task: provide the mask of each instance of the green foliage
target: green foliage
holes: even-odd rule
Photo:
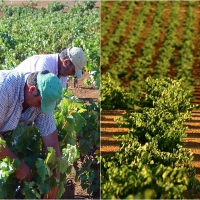
[[[127,93],[125,89],[121,87],[120,83],[116,80],[112,79],[109,73],[108,73],[101,75],[101,108],[104,109],[133,109],[132,105],[134,105],[134,101],[136,97],[136,94],[130,93],[128,91]]]
[[[7,144],[16,155],[30,167],[32,175],[32,181],[22,183],[14,177],[14,173],[19,164],[17,160],[11,160],[8,158],[3,159],[0,163],[1,167],[0,177],[1,175],[1,187],[0,198],[15,198],[17,191],[21,194],[23,198],[31,199],[36,198],[41,198],[48,193],[49,190],[59,184],[59,190],[57,195],[57,199],[61,197],[65,190],[64,185],[66,182],[66,175],[71,173],[71,169],[80,156],[80,152],[83,155],[87,154],[93,145],[99,148],[100,140],[99,107],[92,102],[89,103],[92,105],[85,105],[81,100],[74,96],[67,89],[63,89],[63,95],[54,112],[54,116],[58,131],[58,136],[62,155],[60,159],[55,156],[55,150],[51,147],[48,148],[48,153],[46,154],[42,139],[38,131],[35,126],[25,126],[21,124],[14,130],[13,134],[5,138]],[[90,194],[99,188],[99,180],[100,178],[99,163],[96,169],[91,169],[91,163],[94,163],[95,157],[89,159],[87,163],[80,169],[77,168],[77,176],[82,181],[80,176],[84,173],[87,174],[86,180],[90,183],[83,189],[87,189]],[[53,177],[53,171],[58,169],[59,167],[61,174],[60,181]],[[80,143],[75,142],[78,134],[80,138]],[[5,145],[5,141],[1,140],[1,145]],[[79,170],[82,170],[80,174]]]
[[[186,127],[183,126],[183,122],[188,119],[190,119],[190,112],[194,109],[196,105],[191,104],[190,93],[189,91],[185,91],[182,87],[182,83],[180,81],[176,81],[169,78],[161,79],[153,79],[149,77],[144,88],[145,92],[141,93],[141,97],[137,105],[140,109],[125,116],[121,120],[127,122],[123,125],[130,129],[130,134],[138,137],[139,141],[143,144],[147,142],[152,140],[152,138],[156,137],[160,149],[164,151],[172,151],[175,146],[183,143],[183,139],[186,135],[185,134]]]
[[[1,148],[6,146],[6,144],[5,139],[4,141],[1,137],[0,140],[0,150]]]
[[[94,194],[99,192],[100,188],[100,165],[98,159],[100,147],[100,109],[96,104],[91,101],[90,100],[90,104],[86,106],[87,112],[83,112],[83,116],[87,121],[87,123],[83,128],[77,135],[79,139],[79,149],[81,153],[82,162],[80,167],[80,163],[74,163],[74,166],[76,170],[76,174],[81,183],[81,187],[84,189],[87,189],[88,194]]]
[[[64,4],[58,1],[56,1],[49,3],[47,6],[47,11],[50,12],[54,12],[63,10],[67,5]]]
[[[69,8],[67,3],[62,3],[55,0],[45,8],[36,8],[37,3],[32,2],[28,2],[22,6],[9,6],[4,2],[1,3],[0,8],[3,12],[3,16],[0,20],[0,69],[13,69],[26,58],[35,54],[45,54],[59,52],[63,47],[72,46],[82,47],[86,55],[86,61],[85,71],[89,72],[92,81],[88,83],[99,89],[100,85],[100,58],[99,35],[100,31],[99,10],[94,7],[96,1],[84,1],[75,2],[73,7]],[[49,149],[47,156],[44,148],[40,134],[35,126],[25,127],[22,123],[18,126],[12,135],[7,137],[6,142],[14,152],[18,155],[20,159],[30,166],[33,177],[32,183],[20,183],[14,176],[13,171],[8,172],[6,167],[4,171],[6,177],[1,184],[0,198],[11,198],[19,197],[32,199],[33,198],[42,198],[55,184],[59,184],[58,199],[64,193],[64,184],[66,180],[66,174],[69,174],[74,163],[79,158],[80,154],[83,156],[87,154],[93,146],[99,149],[100,139],[100,130],[99,119],[100,111],[99,107],[92,102],[85,106],[82,101],[72,95],[73,94],[66,90],[63,93],[63,97],[58,103],[57,108],[54,113],[54,116],[58,131],[58,135],[62,156],[61,160],[56,160],[53,149]],[[97,181],[87,185],[87,188],[90,194],[100,187],[99,184],[100,173],[98,164],[96,169],[91,174],[86,171],[91,169],[90,161],[83,166],[83,173],[87,173],[87,180],[94,180],[94,174]],[[52,171],[59,165],[61,172],[61,178],[59,183],[52,175]],[[81,181],[80,174],[77,167],[77,176]],[[5,141],[1,140],[0,145],[5,146]],[[78,135],[80,143],[76,143]],[[3,165],[8,162],[3,160]],[[66,12],[62,12],[64,8]],[[89,158],[92,160],[97,158]],[[8,166],[12,166],[9,162]]]
[[[154,143],[146,143],[145,145],[141,145],[137,140],[130,140],[130,139],[122,144],[122,146],[112,159],[103,159],[102,162],[103,170],[102,187],[102,198],[110,199],[113,198],[123,199],[128,197],[130,194],[134,198],[142,199],[146,198],[151,199],[181,198],[183,191],[187,190],[188,180],[186,174],[188,174],[186,167],[180,165],[179,160],[175,160],[177,164],[175,166],[168,164],[164,163],[164,161],[160,160],[156,162],[157,155],[156,153],[158,150]],[[185,153],[183,156],[180,151],[178,156],[184,157]],[[163,156],[161,157],[165,160],[167,160],[167,157]],[[185,156],[190,156],[191,161],[191,153]],[[169,156],[173,156],[172,154]]]
[[[86,123],[87,123],[85,119],[82,117],[81,113],[86,111],[83,104],[79,99],[74,96],[73,96],[71,91],[65,90],[63,88],[63,93],[62,95],[63,99],[57,106],[54,116],[57,128],[59,130],[58,135],[60,141],[61,141],[60,145],[62,149],[66,144],[67,143],[73,145],[77,144],[76,143],[76,133],[81,130]]]
[[[54,1],[48,5],[47,8],[36,8],[34,4],[28,3],[21,6],[9,6],[4,3],[0,4],[0,9],[2,10],[4,15],[0,20],[1,27],[0,28],[0,65],[2,69],[12,69],[25,59],[35,54],[50,54],[60,52],[64,47],[71,46],[75,46],[82,47],[86,55],[86,62],[85,70],[88,72],[97,72],[95,76],[91,75],[94,83],[95,87],[99,88],[100,58],[100,44],[99,40],[100,28],[99,10],[92,6],[97,1],[89,2],[74,2],[74,6],[69,9],[67,3],[64,4],[58,1]],[[66,12],[62,12],[65,7]]]
[[[77,133],[78,138],[79,136],[79,140],[80,152],[85,156],[94,145],[98,148],[100,148],[100,122],[100,108],[94,102],[90,101],[89,103],[90,103],[89,105],[85,105],[87,111],[83,113],[82,114],[83,118],[87,121],[87,123],[83,128],[82,130]]]
[[[74,163],[76,164],[74,165],[77,172],[77,177],[78,175],[80,182],[81,180],[81,187],[84,189],[86,189],[88,194],[93,194],[95,195],[96,193],[99,194],[100,186],[100,180],[99,178],[100,174],[100,170],[99,163],[96,158],[96,155],[86,155],[83,160],[80,167],[79,165],[78,167],[78,163]]]
[[[14,175],[15,170],[17,170],[19,166],[19,160],[13,160],[7,157],[0,161],[1,170],[0,171],[0,191],[1,197],[6,197],[12,199],[15,195],[16,191],[16,185],[18,182]]]
[[[122,117],[116,119],[121,126],[129,128],[128,134],[119,137],[122,141],[120,148],[112,157],[103,157],[101,164],[102,179],[101,180],[102,198],[109,199],[139,198],[158,199],[165,199],[182,198],[184,193],[190,186],[199,187],[199,183],[195,177],[195,173],[191,172],[195,169],[190,165],[193,158],[191,150],[186,150],[183,145],[183,139],[186,135],[185,132],[186,128],[182,125],[184,121],[191,118],[190,113],[197,106],[190,103],[190,93],[183,90],[181,82],[169,79],[170,78],[158,79],[148,78],[145,85],[145,91],[140,93],[140,101],[137,102],[136,109]]]
[[[57,109],[54,115],[58,127],[59,133],[59,137],[61,148],[64,143],[66,147],[66,143],[71,145],[71,152],[73,148],[76,143],[78,137],[77,149],[84,158],[85,160],[81,166],[76,162],[74,164],[76,170],[76,174],[77,178],[81,181],[81,186],[90,194],[99,190],[100,186],[100,169],[99,164],[97,161],[96,155],[88,158],[87,154],[89,153],[91,149],[95,148],[94,152],[100,149],[100,110],[99,106],[92,101],[89,102],[89,104],[83,104],[79,99],[72,95],[70,91],[66,90],[63,90],[63,99],[57,107]],[[78,154],[74,152],[70,154],[70,156]],[[89,182],[88,185],[84,183]],[[62,117],[66,115],[68,117]],[[89,173],[90,170],[93,173]],[[95,168],[92,167],[95,165]]]
[[[168,77],[179,80],[184,79],[183,85],[185,90],[192,88],[194,84],[199,84],[199,76],[195,69],[195,64],[196,56],[194,52],[195,47],[194,42],[195,38],[198,39],[194,29],[195,19],[195,11],[197,11],[199,6],[195,1],[191,2],[189,1],[185,2],[186,9],[184,11],[185,17],[181,25],[183,29],[183,37],[179,38],[179,34],[176,29],[180,26],[180,20],[183,13],[182,4],[180,1],[155,1],[143,1],[138,5],[138,1],[116,1],[112,2],[106,1],[101,1],[101,17],[101,65],[103,73],[108,72],[114,80],[119,79],[120,85],[124,87],[126,91],[134,93],[141,89],[144,82],[148,76],[152,76],[155,78],[161,78]],[[163,10],[168,9],[170,6],[168,19],[165,18]],[[136,6],[139,6],[139,12],[135,13]],[[161,35],[164,37],[161,39]]]

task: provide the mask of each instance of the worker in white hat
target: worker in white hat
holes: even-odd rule
[[[82,49],[83,48],[75,47],[71,47],[69,48],[65,48],[59,53],[52,54],[48,54],[34,55],[28,58],[18,65],[15,69],[20,71],[27,72],[31,72],[42,71],[47,70],[52,73],[59,77],[60,80],[63,88],[66,88],[67,82],[67,76],[72,76],[76,75],[77,79],[82,77],[82,71],[86,63],[86,60],[85,55]]]

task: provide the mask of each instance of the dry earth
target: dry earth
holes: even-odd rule
[[[99,90],[98,90],[93,86],[92,85],[88,86],[84,84],[84,80],[86,79],[90,79],[89,76],[90,75],[86,72],[83,72],[83,74],[82,78],[78,79],[77,87],[74,87],[74,79],[71,79],[68,83],[68,89],[71,90],[74,95],[81,99],[86,103],[91,99],[96,103],[97,103],[99,96]]]
[[[68,83],[68,89],[72,91],[73,95],[77,96],[78,98],[83,100],[86,103],[88,103],[89,99],[91,99],[96,103],[97,103],[99,96],[99,91],[92,86],[87,86],[84,84],[84,80],[87,78],[89,78],[89,74],[86,72],[84,72],[82,78],[78,79],[78,82],[77,87],[74,87],[74,79],[71,79]],[[98,199],[101,197],[97,196],[89,196],[87,192],[81,188],[80,184],[79,182],[75,182],[75,171],[76,170],[72,169],[72,174],[69,175],[68,178],[72,179],[75,184],[75,194],[74,198],[77,199]]]

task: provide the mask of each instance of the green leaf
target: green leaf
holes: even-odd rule
[[[75,123],[74,130],[75,132],[79,132],[86,123],[86,120],[83,118],[81,114],[77,113],[73,113],[73,115],[75,119]]]
[[[0,138],[0,150],[1,152],[1,148],[6,146],[6,141],[4,139]]]
[[[89,172],[89,175],[88,182],[92,183],[94,179],[95,175],[93,171]]]
[[[26,199],[30,199],[41,198],[41,196],[36,190],[35,188],[34,190],[35,182],[31,181],[33,182],[28,183],[30,182],[25,182],[25,185],[23,189],[22,188],[22,193],[24,194]]]
[[[54,165],[55,166],[57,159],[55,153],[55,149],[52,147],[48,147],[48,152],[47,156],[45,160],[45,164],[47,164],[51,169]]]
[[[59,184],[59,188],[57,194],[57,199],[61,199],[60,198],[64,193],[66,189],[65,190],[64,184]]]
[[[41,182],[43,183],[46,179],[49,171],[48,171],[47,167],[44,162],[45,161],[39,158],[38,159],[36,162],[36,165],[39,177],[41,178]]]
[[[65,174],[66,172],[67,171],[71,168],[71,166],[70,168],[71,164],[69,164],[68,159],[65,157],[61,159],[59,163],[60,171],[62,174]]]
[[[18,159],[14,159],[12,164],[14,169],[16,170],[20,168],[19,167],[21,161]]]

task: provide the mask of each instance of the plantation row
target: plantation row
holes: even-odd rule
[[[195,178],[196,172],[194,166],[192,165],[193,157],[191,150],[186,149],[184,143],[187,127],[183,125],[185,121],[191,118],[191,111],[199,106],[192,103],[194,91],[193,86],[199,84],[199,49],[200,41],[198,36],[199,32],[200,18],[199,19],[200,4],[196,1],[103,1],[101,4],[101,62],[102,72],[101,85],[101,108],[110,110],[121,109],[127,113],[123,116],[115,119],[120,127],[128,129],[128,134],[123,133],[120,137],[119,132],[113,135],[121,142],[119,150],[116,151],[112,157],[106,155],[102,156],[101,169],[101,189],[102,199],[168,199],[185,198],[185,192],[189,192],[195,193],[200,191],[200,182]]]
[[[140,2],[128,1],[117,1],[113,2],[103,1],[101,4],[101,60],[102,74],[109,72],[112,78],[124,86],[128,86],[128,91],[138,91],[146,78],[150,75],[156,78],[160,78],[168,76],[172,78],[179,79],[183,78],[185,83],[185,88],[198,83],[199,69],[199,53],[198,48],[200,41],[198,37],[198,29],[200,22],[198,15],[200,8],[200,3],[196,1],[158,1],[154,2],[144,1]],[[109,12],[107,11],[109,7]]]
[[[173,80],[169,78],[155,79],[148,77],[144,85],[144,92],[140,92],[140,96],[139,101],[132,101],[132,110],[127,112],[124,116],[115,119],[121,127],[128,129],[128,133],[117,137],[122,140],[119,150],[115,152],[113,157],[103,155],[101,165],[101,181],[102,199],[171,199],[184,198],[184,192],[189,190],[194,194],[200,191],[200,183],[195,177],[196,172],[194,166],[191,164],[193,157],[191,150],[186,150],[184,146],[184,139],[186,136],[185,132],[187,128],[182,124],[187,120],[191,118],[191,111],[197,106],[191,103],[190,92],[184,90],[180,81]]]

